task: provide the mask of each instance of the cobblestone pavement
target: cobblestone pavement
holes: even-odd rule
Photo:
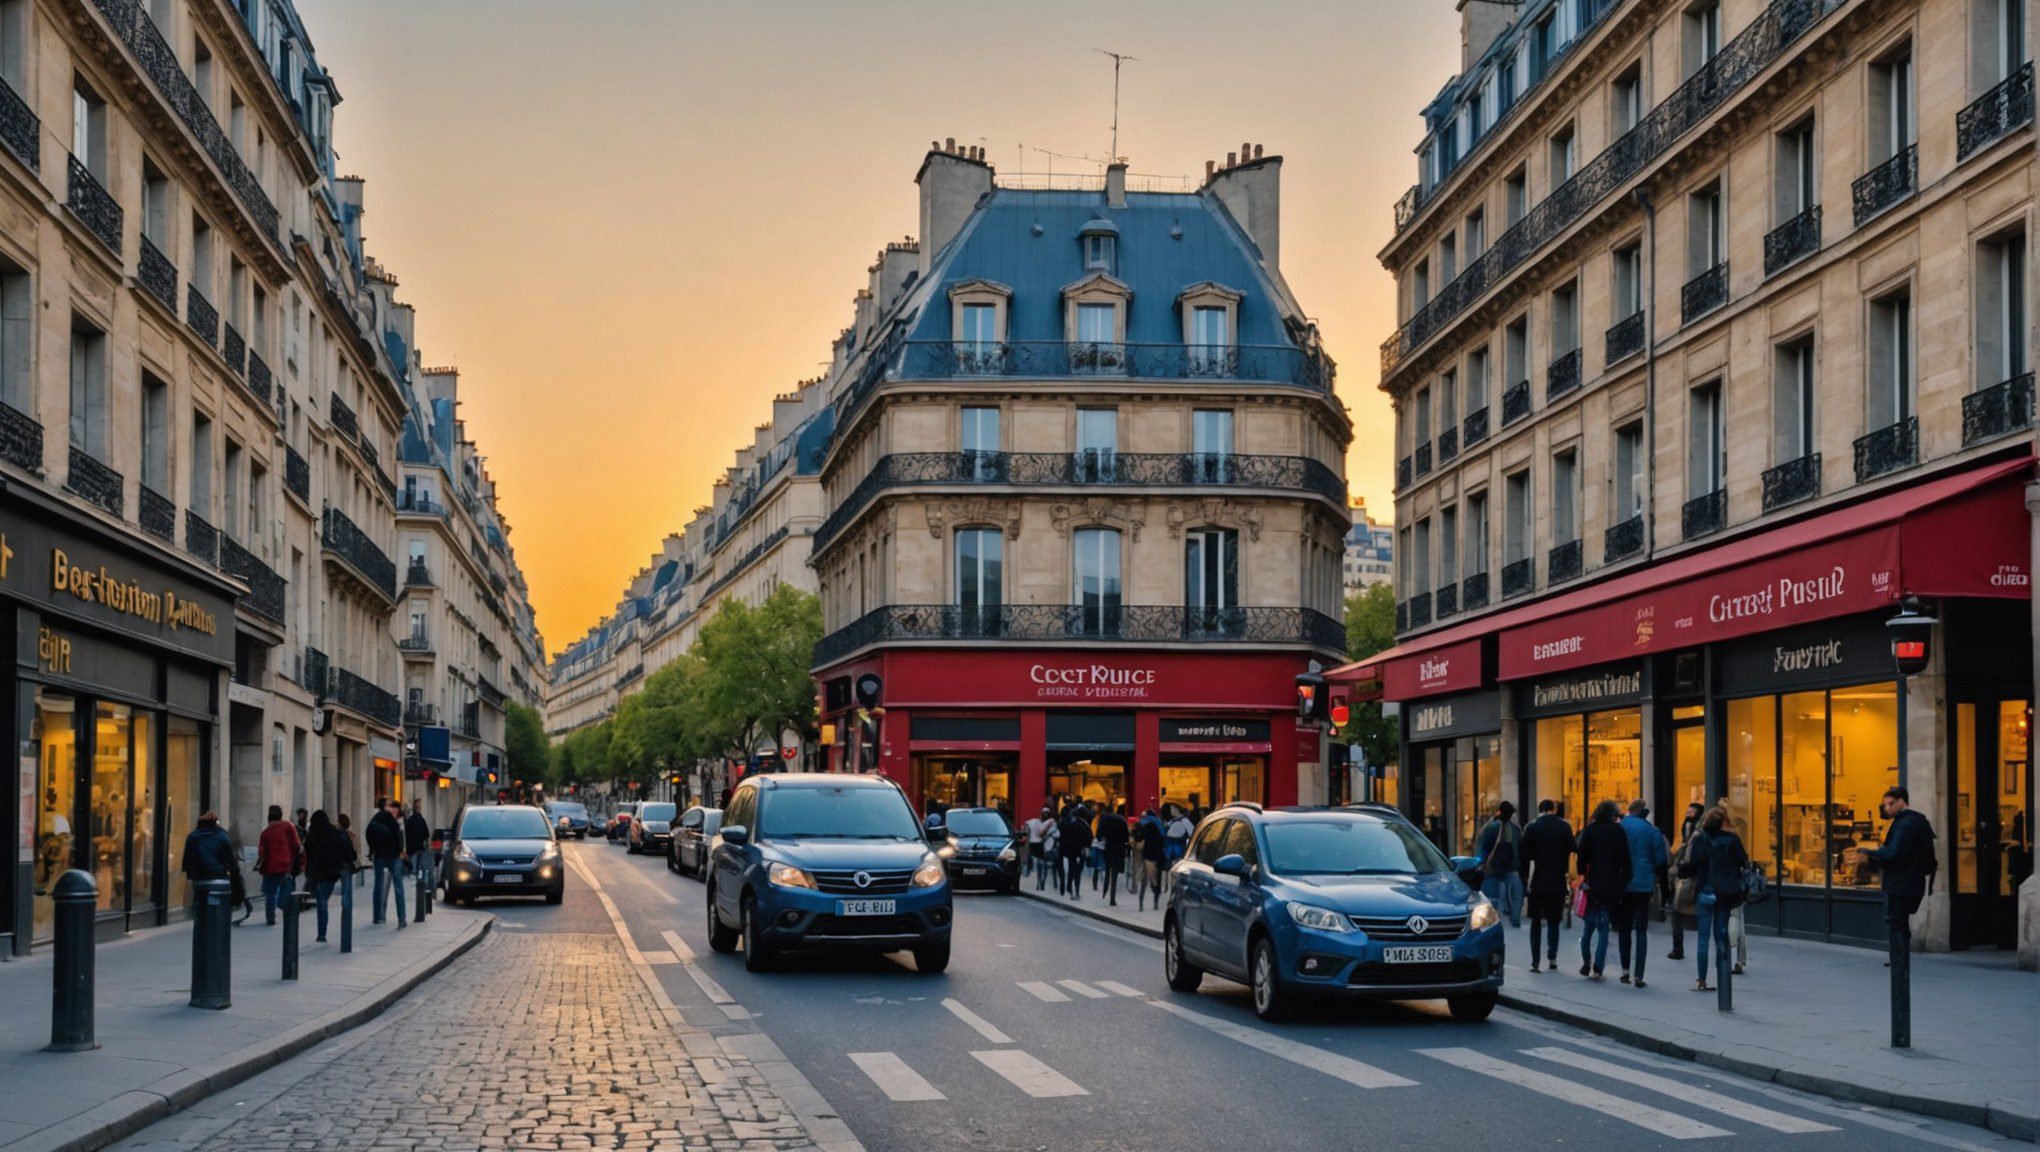
[[[705,1033],[694,1037],[716,1056],[694,1058],[664,1009],[654,1000],[613,935],[498,933],[353,1043],[321,1060],[305,1058],[281,1066],[191,1114],[189,1120],[174,1118],[120,1146],[129,1149],[197,1148],[227,1152],[406,1149],[430,1152],[489,1149],[640,1149],[787,1150],[813,1147],[801,1125],[747,1061],[727,1058]]]

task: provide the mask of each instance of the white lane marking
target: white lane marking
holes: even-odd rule
[[[670,951],[649,951],[641,953],[644,963],[655,965],[674,965],[680,963],[679,959]]]
[[[1070,998],[1066,995],[1044,982],[1034,981],[1018,982],[1018,986],[1042,1001],[1051,1003],[1068,1002]]]
[[[1034,1057],[1018,1048],[971,1052],[973,1057],[1032,1097],[1043,1098],[1090,1095],[1086,1090]]]
[[[945,1095],[911,1068],[894,1052],[872,1052],[868,1053],[849,1053],[848,1058],[859,1067],[888,1098],[896,1102],[935,1101],[946,1100]]]
[[[1739,1119],[1781,1132],[1798,1134],[1839,1130],[1832,1126],[1767,1108],[1676,1080],[1556,1047],[1525,1049],[1526,1054],[1573,1068],[1594,1073],[1641,1087]]]
[[[691,947],[674,931],[669,929],[662,931],[661,935],[668,945],[670,949],[682,962],[691,963],[697,958]]]
[[[1621,1097],[1464,1048],[1418,1049],[1421,1054],[1454,1066],[1511,1084],[1627,1122],[1667,1137],[1680,1140],[1731,1136],[1732,1132],[1677,1114],[1640,1104]]]
[[[1218,1018],[1195,1012],[1167,1000],[1149,998],[1148,1003],[1227,1038],[1281,1059],[1366,1089],[1415,1086],[1415,1082],[1347,1057]]]
[[[1146,994],[1118,981],[1096,981],[1098,987],[1119,996],[1133,998],[1142,998]]]
[[[1014,1042],[1009,1036],[953,998],[941,1001],[945,1008],[989,1042],[996,1044],[1010,1044]]]
[[[1072,979],[1064,979],[1056,981],[1059,985],[1087,999],[1104,999],[1108,998],[1107,994],[1080,981]]]
[[[687,969],[689,975],[714,1004],[726,1006],[734,1003],[733,997],[716,981],[697,966],[689,965]]]

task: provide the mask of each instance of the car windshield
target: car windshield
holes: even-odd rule
[[[649,822],[669,822],[674,819],[677,809],[676,804],[666,803],[646,803],[640,811],[639,818]]]
[[[803,786],[774,788],[767,793],[759,820],[758,838],[824,838],[912,840],[920,838],[919,826],[902,796],[891,787],[858,786]]]
[[[1358,819],[1331,819],[1323,820],[1271,822],[1264,827],[1269,852],[1268,869],[1277,874],[1393,875],[1443,873],[1452,871],[1448,860],[1414,828],[1398,821]]]
[[[555,802],[547,805],[547,811],[556,818],[564,816],[580,819],[585,819],[588,815],[585,807],[579,803],[565,802]]]
[[[950,832],[958,836],[1001,836],[1010,834],[1010,828],[1003,816],[995,811],[983,810],[953,811],[947,814],[947,825]]]
[[[460,833],[461,839],[549,839],[550,827],[544,817],[536,810],[528,808],[479,808],[468,810],[461,824]]]

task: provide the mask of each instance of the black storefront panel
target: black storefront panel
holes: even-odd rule
[[[1130,751],[1135,747],[1136,729],[1134,714],[1129,712],[1052,712],[1046,714],[1046,746],[1049,751]]]
[[[1015,742],[1020,740],[1020,723],[1017,716],[999,717],[960,717],[916,714],[910,717],[909,726],[910,740],[920,742],[959,743]]]
[[[1889,631],[1879,617],[1855,617],[1830,621],[1717,645],[1713,650],[1715,695],[1722,698],[1887,679],[1894,675]]]
[[[1410,745],[1465,736],[1499,732],[1501,723],[1499,692],[1491,690],[1404,703],[1401,708],[1405,723],[1405,739]]]

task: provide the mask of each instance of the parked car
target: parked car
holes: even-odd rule
[[[1503,982],[1504,943],[1498,908],[1466,884],[1453,865],[1404,816],[1359,808],[1262,810],[1258,805],[1232,803],[1209,814],[1195,832],[1183,860],[1173,866],[1163,928],[1165,977],[1175,991],[1195,992],[1207,970],[1249,984],[1257,1015],[1278,1019],[1313,997],[1338,996],[1389,999],[1446,999],[1454,1018],[1474,1022],[1490,1015]]]
[[[877,777],[798,773],[753,776],[736,787],[711,846],[705,905],[710,947],[724,954],[743,947],[747,968],[765,970],[779,953],[790,950],[912,952],[919,972],[944,971],[951,955],[952,889],[943,863],[926,842],[909,801],[895,782]]]
[[[931,838],[937,845],[937,852],[945,861],[952,881],[959,888],[975,885],[1010,893],[1018,890],[1020,875],[1018,852],[1019,838],[1002,812],[994,808],[950,808],[945,815],[945,822]]]
[[[484,895],[543,895],[549,905],[562,903],[565,868],[551,824],[541,809],[530,805],[476,805],[465,808],[457,818],[451,842],[451,865],[446,871],[446,900],[452,904],[468,903]]]
[[[707,859],[709,843],[721,826],[722,809],[694,806],[685,811],[675,826],[669,843],[668,858],[669,870],[701,877]]]
[[[678,814],[678,805],[670,802],[645,802],[638,805],[628,831],[628,851],[632,854],[642,854],[665,851],[670,843],[672,824]]]
[[[627,802],[619,806],[611,816],[606,829],[606,837],[612,843],[623,842],[627,843],[627,835],[633,812],[636,806],[635,802]]]
[[[585,839],[590,827],[590,817],[585,806],[577,802],[556,800],[547,802],[544,807],[548,817],[552,819],[557,828],[564,821],[566,833],[578,839]]]

